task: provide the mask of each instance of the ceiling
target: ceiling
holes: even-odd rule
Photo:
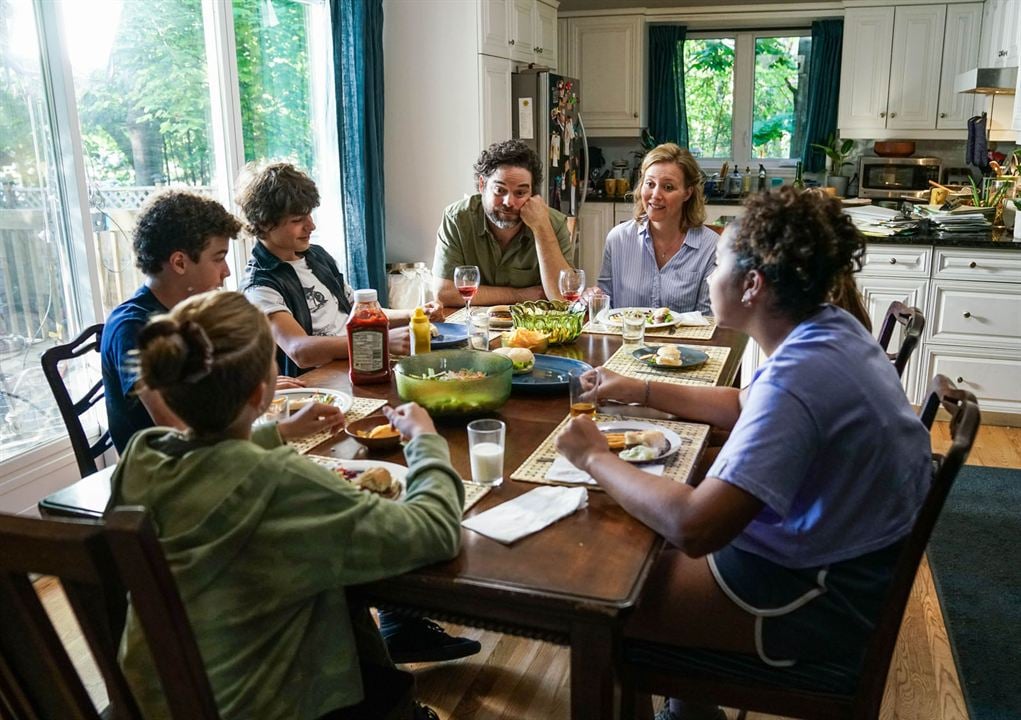
[[[562,12],[568,11],[646,8],[677,8],[715,6],[753,5],[776,4],[777,0],[639,0],[635,1],[623,0],[561,0],[558,10]],[[815,2],[819,0],[785,0],[785,4],[795,4],[811,2]]]

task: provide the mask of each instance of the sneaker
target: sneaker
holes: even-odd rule
[[[439,716],[434,710],[427,706],[416,702],[413,707],[412,720],[440,720]]]
[[[479,653],[481,649],[481,642],[463,637],[454,637],[448,634],[437,624],[425,619],[403,619],[393,633],[384,636],[389,652],[394,663],[400,664],[424,662],[434,662],[458,659]]]

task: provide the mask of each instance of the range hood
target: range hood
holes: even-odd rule
[[[1015,94],[1018,71],[1018,67],[1002,67],[998,68],[977,68],[957,75],[955,82],[955,91],[961,93],[984,94],[988,95],[1007,94]]]

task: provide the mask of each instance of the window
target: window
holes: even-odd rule
[[[186,186],[232,206],[233,180],[245,160],[286,157],[309,171],[323,195],[318,237],[337,258],[345,256],[342,241],[329,5],[323,0],[0,0],[0,463],[21,456],[66,434],[40,369],[39,357],[50,345],[69,341],[84,327],[103,318],[141,284],[129,242],[135,219],[145,198],[162,185]],[[249,248],[235,248],[232,286],[243,271]]]
[[[707,160],[732,160],[738,167],[756,166],[759,162],[771,167],[793,164],[800,152],[801,134],[805,119],[807,78],[811,39],[807,33],[795,31],[774,32],[743,32],[725,35],[714,33],[690,33],[684,44],[685,96],[690,148],[695,156]]]

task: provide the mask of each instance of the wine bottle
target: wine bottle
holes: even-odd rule
[[[795,190],[805,190],[805,185],[803,177],[803,165],[801,161],[798,161],[796,168],[796,174],[792,186]]]

